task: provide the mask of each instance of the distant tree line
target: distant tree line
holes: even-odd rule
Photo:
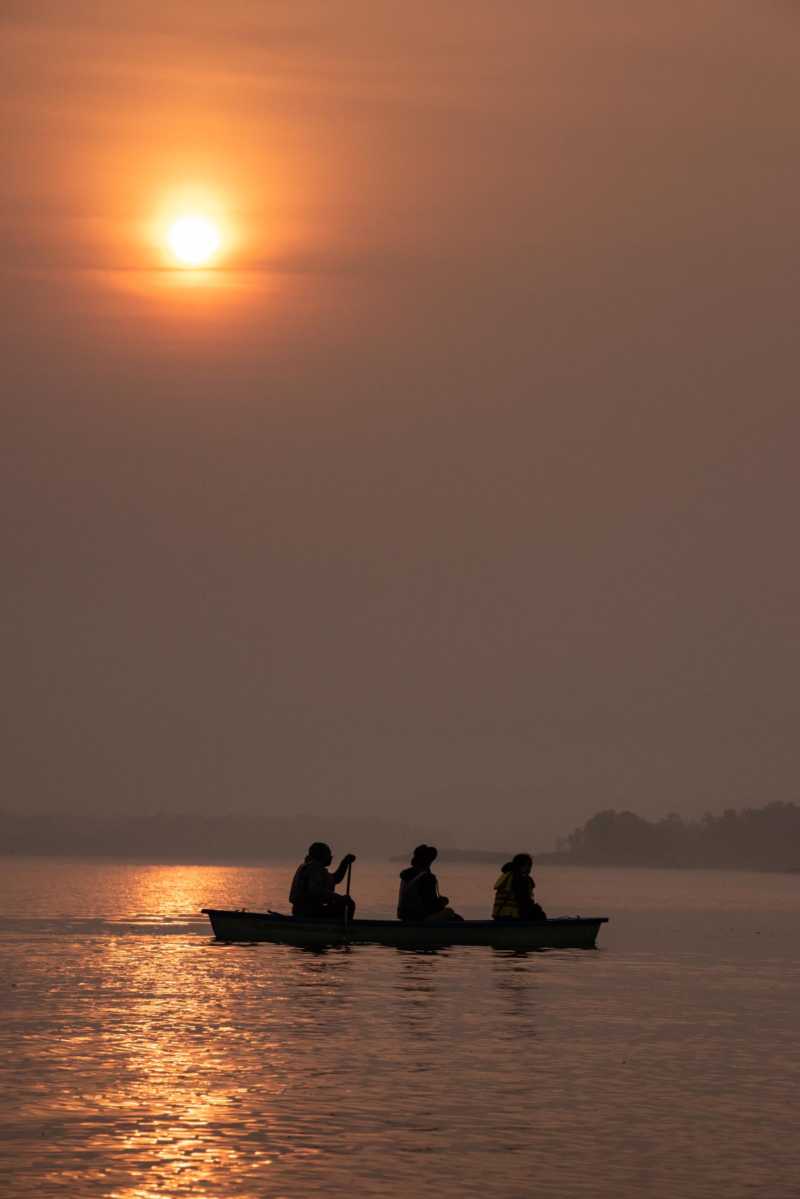
[[[579,864],[728,867],[763,869],[795,869],[800,867],[800,804],[773,802],[761,808],[727,809],[720,815],[707,814],[697,821],[685,820],[673,813],[652,822],[630,811],[602,810],[560,841],[557,854],[540,856],[540,860],[559,860]]]
[[[360,854],[384,856],[394,852],[403,861],[415,843],[425,840],[439,845],[441,860],[498,863],[512,854],[488,849],[446,849],[452,842],[446,831],[429,827],[411,827],[380,819],[357,819],[307,813],[288,814],[282,819],[249,813],[178,813],[172,812],[80,814],[73,811],[23,812],[0,809],[0,854],[115,858],[154,862],[244,862],[298,857],[312,839],[329,839],[337,852],[349,847]],[[720,815],[707,814],[698,821],[685,820],[673,813],[652,822],[630,811],[601,810],[559,842],[557,852],[535,854],[539,863],[696,867],[733,867],[775,870],[800,869],[800,804],[775,802],[761,808],[727,809]]]

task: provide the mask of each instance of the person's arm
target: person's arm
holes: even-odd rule
[[[348,868],[357,858],[354,854],[349,853],[344,856],[335,872],[330,875],[333,887],[337,886],[344,878]]]
[[[426,913],[434,912],[446,907],[449,901],[446,896],[440,896],[437,879],[432,873],[426,872],[422,877],[419,886],[420,898]]]
[[[531,914],[533,907],[533,880],[529,875],[515,874],[513,877],[513,891],[521,917],[525,918]]]

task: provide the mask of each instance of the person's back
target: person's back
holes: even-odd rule
[[[412,857],[410,866],[401,871],[397,913],[399,919],[405,921],[447,920],[462,919],[449,906],[448,897],[439,895],[437,879],[430,868],[437,855],[437,850],[431,846],[421,845],[416,848]]]
[[[325,843],[316,842],[311,845],[304,861],[296,870],[291,886],[289,896],[293,915],[306,918],[347,915],[350,920],[355,912],[355,904],[351,897],[336,894],[335,889],[356,857],[351,854],[345,855],[336,871],[331,872],[327,869],[333,859],[330,849]]]
[[[307,858],[296,870],[291,886],[289,898],[295,915],[305,914],[327,900],[333,892],[330,873],[320,862]]]
[[[423,920],[433,913],[441,909],[441,898],[438,894],[437,880],[428,867],[423,869],[412,865],[401,871],[397,913],[399,920],[416,921]]]
[[[532,857],[522,852],[501,867],[501,872],[494,886],[495,894],[492,914],[492,918],[498,920],[546,920],[546,914],[533,897],[535,885],[532,875]]]

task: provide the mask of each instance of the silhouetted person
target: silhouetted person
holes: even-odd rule
[[[335,888],[344,878],[349,865],[356,860],[353,854],[346,854],[334,872],[327,870],[333,860],[330,847],[326,843],[316,842],[310,846],[305,859],[294,874],[289,896],[293,915],[301,917],[322,917],[341,918],[347,913],[351,920],[355,911],[355,903],[351,897],[336,894]]]
[[[501,867],[501,873],[494,886],[495,896],[492,917],[497,920],[547,920],[546,914],[533,897],[535,885],[532,875],[532,856],[526,853],[520,853]]]
[[[411,859],[411,865],[400,872],[400,885],[397,914],[399,919],[405,921],[438,921],[461,920],[463,919],[449,907],[449,898],[439,894],[437,877],[431,871],[431,865],[438,855],[437,849],[423,844],[415,849]]]

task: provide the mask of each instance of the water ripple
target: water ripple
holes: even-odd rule
[[[643,947],[634,916],[612,950],[521,955],[478,948],[451,948],[432,955],[367,946],[310,952],[288,946],[218,946],[194,914],[208,898],[208,874],[197,875],[194,896],[184,867],[171,893],[169,878],[150,869],[146,877],[111,878],[102,917],[92,917],[65,894],[55,915],[11,913],[0,931],[0,1058],[5,1095],[0,1110],[0,1189],[5,1199],[197,1199],[253,1199],[345,1193],[367,1196],[415,1194],[422,1180],[437,1196],[569,1199],[743,1198],[757,1193],[778,1199],[797,1195],[798,1160],[793,1115],[800,1075],[795,1046],[800,959],[795,940],[780,946],[740,935],[737,949],[711,955],[693,913],[674,913],[663,927],[682,931],[675,940],[654,930]],[[250,874],[223,879],[228,894],[247,892]]]

